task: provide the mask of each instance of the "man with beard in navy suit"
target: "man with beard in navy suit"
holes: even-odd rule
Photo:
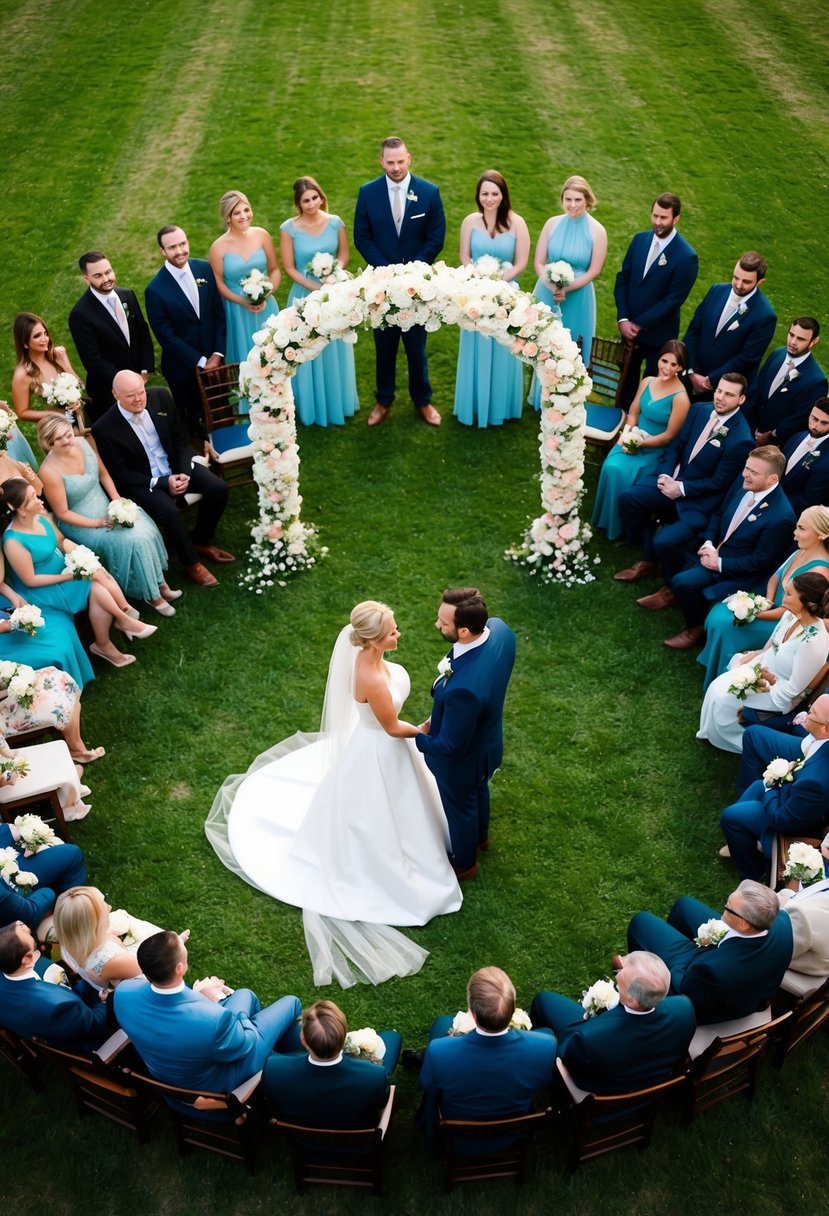
[[[804,317],[794,319],[787,334],[786,345],[775,350],[767,358],[751,386],[747,399],[746,412],[754,427],[756,443],[776,443],[782,447],[796,432],[805,428],[811,404],[827,393],[827,378],[812,352],[819,340],[820,324],[814,317]]]

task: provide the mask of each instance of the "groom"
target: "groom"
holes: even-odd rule
[[[436,628],[454,645],[439,666],[439,675],[432,689],[434,701],[431,719],[424,726],[426,733],[416,735],[415,743],[436,779],[449,827],[452,865],[460,880],[477,875],[476,849],[487,850],[490,809],[488,781],[500,765],[503,753],[502,716],[507,687],[514,663],[516,645],[514,633],[500,618],[488,618],[486,606],[477,588],[446,589],[437,612]]]
[[[397,137],[389,137],[382,142],[380,162],[384,175],[360,187],[354,219],[354,242],[368,265],[375,267],[419,261],[431,264],[441,251],[445,238],[446,222],[439,190],[434,184],[410,174],[411,157],[403,140]],[[440,426],[441,416],[431,403],[432,394],[426,354],[426,332],[423,326],[414,326],[403,332],[397,325],[373,330],[376,352],[376,403],[368,419],[368,426],[376,426],[385,420],[395,396],[396,362],[401,336],[407,359],[410,394],[424,421],[431,426]]]

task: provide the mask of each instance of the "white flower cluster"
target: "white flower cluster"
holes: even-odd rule
[[[448,1032],[449,1036],[462,1036],[471,1032],[475,1029],[476,1025],[475,1020],[471,1014],[467,1010],[457,1011],[451,1026]]]
[[[470,267],[473,274],[478,277],[503,278],[513,267],[513,263],[490,254],[484,254],[474,260]]]
[[[771,608],[771,601],[766,597],[758,594],[742,591],[738,591],[725,598],[724,604],[734,617],[735,625],[751,624],[759,612]]]
[[[43,821],[39,816],[32,814],[25,814],[15,818],[14,823],[19,832],[19,841],[25,851],[33,854],[62,843],[59,838],[50,826]]]
[[[9,441],[16,428],[16,419],[13,413],[9,410],[8,403],[4,401],[0,401],[0,451],[4,451],[7,447]]]
[[[555,288],[562,288],[569,285],[574,281],[575,275],[573,268],[569,263],[563,260],[555,261],[544,266],[544,275],[548,283]]]
[[[808,885],[824,877],[824,860],[820,850],[803,842],[793,842],[789,848],[783,877],[790,879],[797,879],[804,885]]]
[[[385,1055],[386,1045],[377,1033],[370,1026],[347,1033],[343,1050],[345,1054],[378,1062],[382,1061]]]
[[[96,571],[101,568],[101,563],[95,552],[83,545],[78,545],[65,555],[65,568],[71,571],[74,579],[91,579]]]
[[[729,931],[728,925],[722,920],[718,918],[711,918],[699,926],[694,941],[698,947],[703,948],[719,945]]]
[[[43,627],[45,622],[39,607],[32,604],[25,604],[13,611],[9,619],[11,631],[20,630],[30,636],[34,636],[38,628]]]
[[[14,848],[6,847],[0,851],[0,876],[11,888],[16,888],[21,895],[28,896],[38,881],[37,876],[28,872],[20,871],[16,852]]]
[[[240,280],[241,291],[254,303],[258,303],[264,300],[273,293],[273,284],[266,274],[254,267],[245,277]]]
[[[321,252],[317,252],[306,266],[306,274],[317,279],[324,285],[328,285],[332,283],[348,281],[352,276],[341,265],[333,254]]]
[[[31,666],[7,660],[0,662],[0,687],[7,688],[9,693],[21,706],[26,707],[30,706],[34,699],[37,676],[36,672]]]
[[[117,498],[109,503],[107,514],[110,521],[117,526],[128,528],[134,527],[137,519],[138,509],[137,504],[132,500],[125,498]]]
[[[62,409],[74,409],[80,404],[82,395],[82,386],[75,374],[64,372],[59,374],[51,381],[43,385],[42,392],[48,405]]]
[[[779,757],[771,760],[763,773],[762,780],[768,789],[793,781],[794,771],[799,765],[799,761],[790,761],[784,758]]]
[[[760,685],[764,683],[761,673],[761,666],[759,662],[754,664],[742,664],[734,668],[731,672],[731,683],[726,691],[740,700],[745,700],[747,696],[760,690]]]
[[[608,979],[597,981],[583,993],[581,1004],[585,1011],[584,1020],[596,1016],[605,1010],[609,1010],[617,1006],[619,1002],[619,994],[613,981]]]
[[[620,443],[624,450],[629,454],[635,453],[640,448],[647,433],[637,426],[625,425],[620,436]]]
[[[259,592],[293,572],[315,564],[317,550],[309,543],[317,530],[300,522],[299,463],[293,398],[289,382],[297,367],[315,357],[334,339],[355,343],[357,327],[397,327],[405,331],[420,324],[429,332],[451,323],[492,337],[525,361],[536,365],[541,391],[542,515],[507,556],[546,580],[572,584],[592,581],[585,545],[592,533],[579,519],[579,506],[584,490],[584,403],[592,387],[577,345],[550,309],[503,279],[483,274],[480,263],[461,267],[416,262],[366,269],[354,278],[328,283],[267,320],[254,336],[255,346],[240,370],[240,390],[250,403],[255,479],[259,487],[260,519],[252,530],[251,565],[242,582]]]

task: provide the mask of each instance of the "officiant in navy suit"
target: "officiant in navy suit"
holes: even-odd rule
[[[439,190],[434,184],[410,174],[411,157],[403,140],[397,137],[389,137],[382,142],[380,162],[384,175],[360,187],[354,219],[354,238],[356,247],[368,265],[375,267],[418,261],[433,263],[443,247],[446,230],[445,216]],[[423,326],[415,326],[405,332],[396,326],[373,330],[376,352],[376,404],[368,419],[368,426],[378,425],[385,420],[394,399],[396,388],[396,362],[401,336],[407,357],[409,390],[413,401],[428,425],[438,426],[442,418],[433,406],[426,351],[426,332]]]
[[[168,384],[181,416],[191,434],[203,434],[204,425],[196,375],[197,368],[211,369],[221,365],[225,351],[226,329],[224,308],[208,261],[190,258],[187,236],[179,226],[167,225],[158,230],[157,239],[165,259],[164,264],[145,290],[145,303],[148,320],[161,349],[161,370]]]
[[[477,872],[476,849],[488,849],[490,806],[488,782],[501,763],[503,752],[502,714],[506,692],[515,659],[516,642],[514,632],[499,618],[488,618],[485,604],[476,587],[445,590],[437,614],[436,627],[453,645],[446,659],[440,661],[439,675],[433,687],[433,709],[427,732],[415,736],[415,743],[436,779],[449,826],[452,864],[459,878],[473,878]]]
[[[681,308],[696,281],[698,270],[698,255],[677,231],[682,202],[676,194],[663,193],[654,202],[651,214],[651,230],[638,233],[632,238],[615,281],[614,293],[617,311],[617,323],[621,336],[633,345],[633,354],[624,382],[619,403],[626,409],[630,404],[638,388],[642,359],[648,375],[656,375],[658,354],[666,341],[678,338]]]

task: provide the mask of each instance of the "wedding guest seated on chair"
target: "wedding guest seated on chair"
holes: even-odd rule
[[[814,505],[829,505],[829,445],[826,441],[829,436],[829,397],[822,396],[814,401],[806,421],[805,428],[793,433],[783,446],[786,466],[782,484],[786,494],[795,509],[799,511]]]
[[[397,1063],[402,1041],[400,1034],[393,1031],[379,1032],[385,1051],[381,1063],[344,1054],[347,1030],[347,1019],[337,1005],[327,999],[316,1002],[304,1011],[302,1017],[301,1041],[308,1054],[271,1054],[266,1063],[263,1080],[267,1101],[272,1114],[280,1120],[306,1126],[342,1129],[357,1129],[375,1126],[388,1098],[389,1078]]]
[[[141,976],[141,970],[137,958],[138,947],[145,938],[161,931],[157,926],[130,916],[121,908],[114,912],[99,889],[89,886],[76,886],[59,895],[54,909],[54,929],[62,957],[71,968],[95,990],[103,992],[111,991],[121,980]],[[189,930],[180,935],[185,942],[189,937]]]
[[[829,876],[823,876],[807,886],[797,882],[793,888],[785,888],[778,892],[778,900],[791,921],[793,936],[793,951],[790,966],[786,974],[787,990],[805,991],[829,976]],[[824,872],[829,866],[829,835],[821,842],[821,852],[824,859]]]
[[[31,893],[25,896],[17,893],[16,883],[0,880],[0,928],[19,919],[37,933],[38,939],[43,941],[52,925],[52,913],[57,895],[71,887],[86,883],[87,872],[83,853],[77,845],[65,843],[56,845],[28,857],[25,849],[20,843],[20,829],[14,824],[0,823],[0,850],[13,849],[15,853],[15,863],[21,873],[34,875],[37,881]]]
[[[792,954],[792,930],[787,918],[778,916],[779,906],[775,892],[757,882],[744,880],[728,898],[723,912],[719,913],[695,898],[682,897],[672,905],[667,922],[649,912],[638,912],[628,926],[628,947],[630,951],[647,950],[657,954],[667,965],[671,974],[671,991],[688,997],[693,1004],[698,1024],[706,1025],[745,1017],[765,1007],[777,991]],[[694,942],[700,926],[712,918],[723,919],[729,930],[718,945],[699,946]],[[613,964],[624,966],[624,957]]]
[[[657,1084],[675,1075],[684,1063],[696,1023],[693,1007],[687,996],[668,996],[672,977],[665,963],[655,954],[645,951],[634,951],[626,956],[623,967],[617,974],[618,1006],[586,1019],[582,1004],[553,992],[541,992],[535,997],[529,1012],[534,1027],[549,1026],[556,1035],[562,1060],[576,1085],[583,1089],[601,1094],[614,1094]]]

